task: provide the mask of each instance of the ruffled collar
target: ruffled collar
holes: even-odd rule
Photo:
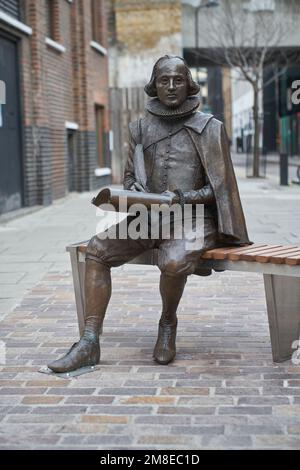
[[[186,99],[184,103],[177,108],[170,108],[161,103],[158,98],[152,98],[147,102],[146,109],[148,112],[156,116],[167,119],[172,119],[181,118],[190,115],[196,111],[200,104],[200,98],[195,95],[194,96],[190,96]]]

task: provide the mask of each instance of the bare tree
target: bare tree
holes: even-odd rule
[[[207,12],[205,23],[199,34],[206,34],[205,42],[209,41],[209,59],[220,64],[226,64],[238,71],[238,79],[245,80],[250,83],[253,90],[253,113],[254,131],[253,154],[253,177],[259,177],[260,154],[259,149],[259,97],[263,87],[267,86],[285,72],[289,63],[288,55],[281,46],[284,38],[288,33],[294,20],[290,19],[292,15],[287,18],[284,14],[284,2],[280,0],[269,0],[264,2],[237,0],[221,0],[219,7]],[[264,67],[270,65],[270,74],[267,81],[263,81]],[[261,8],[263,3],[266,8]],[[289,5],[293,7],[290,0]]]

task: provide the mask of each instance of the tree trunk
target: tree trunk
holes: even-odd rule
[[[259,170],[260,157],[259,150],[259,110],[258,95],[258,91],[257,87],[253,87],[254,91],[253,115],[254,125],[254,135],[253,156],[253,177],[260,177]]]

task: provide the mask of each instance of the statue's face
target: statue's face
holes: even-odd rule
[[[164,60],[158,67],[156,80],[155,82],[158,99],[165,105],[171,108],[176,108],[182,104],[186,99],[188,95],[188,84],[185,65],[182,61],[176,58]]]

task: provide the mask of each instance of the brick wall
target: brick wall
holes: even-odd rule
[[[51,0],[53,5],[54,23],[52,39],[58,44],[46,44],[45,39],[48,34],[46,19],[47,0],[27,0],[22,4],[23,16],[22,21],[32,28],[32,35],[28,36],[9,26],[0,24],[0,28],[8,29],[11,34],[19,38],[20,91],[22,108],[23,146],[24,202],[26,206],[38,204],[49,204],[55,199],[65,196],[68,191],[68,158],[66,122],[78,123],[75,168],[75,188],[79,191],[94,189],[102,184],[95,178],[94,171],[97,166],[95,105],[103,106],[105,110],[105,133],[109,132],[108,113],[108,67],[105,49],[97,50],[91,46],[92,30],[91,0]],[[99,7],[102,11],[100,24],[103,47],[107,47],[105,7],[103,2],[99,0]]]
[[[149,78],[154,62],[161,56],[167,54],[182,55],[181,16],[181,0],[109,0],[108,5],[108,18],[110,30],[109,34],[110,46],[110,87],[132,87],[143,86]]]
[[[177,33],[181,33],[181,8],[180,1],[144,1],[134,2],[117,0],[116,5],[116,33],[119,43],[129,51],[133,53],[141,50],[141,48],[150,49],[154,48],[160,40]]]

